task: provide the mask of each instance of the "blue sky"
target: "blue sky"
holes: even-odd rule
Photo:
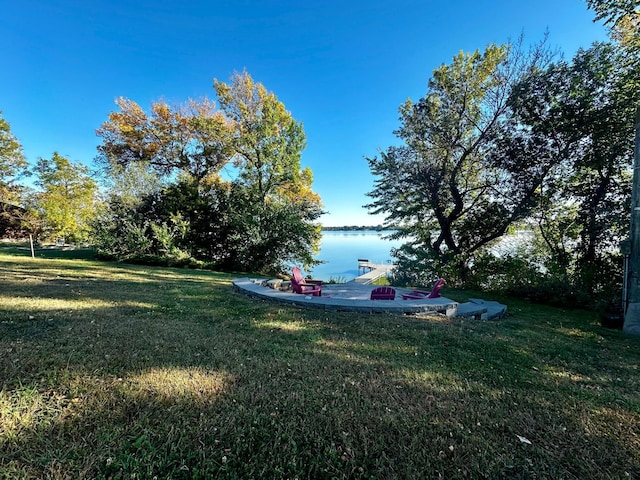
[[[526,43],[536,43],[549,31],[549,45],[558,48],[569,59],[577,49],[606,38],[605,29],[594,21],[583,0],[472,0],[263,1],[63,0],[22,0],[4,3],[0,17],[2,48],[0,55],[0,109],[23,146],[26,157],[31,163],[56,151],[74,161],[92,164],[99,141],[94,132],[115,108],[114,99],[123,95],[147,109],[152,101],[162,98],[172,104],[203,97],[214,98],[213,77],[226,82],[235,71],[247,70],[254,79],[273,91],[297,120],[303,122],[308,142],[301,161],[314,172],[314,186],[330,213],[321,219],[324,225],[374,225],[382,221],[361,207],[370,200],[366,195],[374,183],[365,159],[398,142],[392,133],[398,126],[398,106],[408,98],[417,99],[424,95],[432,70],[460,51],[483,49],[489,42],[503,43],[524,33]]]

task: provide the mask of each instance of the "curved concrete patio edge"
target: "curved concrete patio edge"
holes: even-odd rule
[[[458,302],[442,297],[433,299],[411,300],[402,300],[400,296],[394,300],[370,300],[307,296],[290,292],[275,290],[261,285],[248,278],[232,279],[234,289],[247,295],[272,301],[287,304],[298,307],[337,311],[346,311],[370,313],[387,313],[406,314],[431,312],[445,314],[450,317],[457,316]]]

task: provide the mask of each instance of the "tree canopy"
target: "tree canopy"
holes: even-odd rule
[[[580,50],[571,62],[559,61],[545,70],[530,76],[515,89],[512,101],[514,113],[520,126],[516,140],[526,135],[534,145],[542,145],[558,160],[541,186],[541,205],[532,215],[551,260],[547,265],[553,264],[563,275],[573,275],[575,284],[583,291],[593,294],[599,287],[598,282],[611,282],[601,274],[608,270],[613,275],[617,266],[611,263],[611,256],[627,233],[629,196],[631,182],[630,167],[632,163],[633,121],[635,102],[640,98],[637,93],[629,92],[627,82],[628,71],[623,68],[619,53],[612,44],[597,44],[586,50]],[[536,155],[537,149],[521,151],[519,155]]]
[[[230,160],[233,154],[232,143],[233,130],[232,125],[216,107],[214,103],[206,99],[200,101],[190,100],[185,104],[171,108],[167,103],[160,101],[151,104],[151,113],[147,114],[136,102],[122,97],[116,100],[116,105],[120,108],[120,112],[111,112],[108,119],[97,131],[97,135],[102,138],[102,144],[98,147],[103,163],[126,167],[132,164],[144,162],[157,170],[160,174],[167,175],[178,172],[189,175],[197,182],[201,182],[208,176],[217,174]]]
[[[17,194],[15,181],[20,174],[24,172],[28,164],[23,155],[22,146],[18,140],[11,132],[10,125],[5,119],[0,116],[0,201],[4,202],[15,203],[17,200]]]
[[[273,272],[282,270],[292,263],[312,264],[320,237],[320,227],[315,223],[322,212],[320,198],[312,189],[312,172],[301,167],[301,154],[306,142],[301,122],[296,121],[274,94],[244,72],[232,77],[229,83],[213,80],[220,109],[211,100],[189,101],[186,106],[171,108],[163,102],[153,102],[149,116],[135,102],[121,98],[117,102],[121,112],[112,112],[97,133],[102,138],[101,159],[110,174],[117,174],[118,181],[110,183],[119,193],[110,195],[110,207],[95,225],[101,253],[118,258],[155,258],[180,263],[206,264],[222,269]],[[144,174],[143,188],[123,189],[132,177],[134,167]],[[165,177],[161,185],[150,173],[150,169]],[[132,199],[132,191],[138,191],[138,200]]]
[[[301,261],[305,266],[314,263],[313,255],[316,251],[320,240],[320,227],[314,223],[322,213],[321,199],[311,188],[313,178],[311,170],[301,168],[301,154],[306,145],[306,137],[301,123],[296,121],[282,103],[260,83],[256,83],[247,72],[233,74],[229,85],[214,79],[214,86],[222,109],[236,127],[234,140],[235,164],[239,170],[235,190],[245,199],[236,206],[236,212],[242,212],[237,221],[251,233],[241,244],[242,255],[251,263],[265,269],[274,259],[287,262]]]
[[[550,62],[542,50],[523,56],[511,47],[490,45],[483,53],[458,54],[451,63],[435,70],[426,95],[417,102],[407,101],[400,109],[401,126],[396,133],[404,143],[387,149],[368,161],[377,180],[372,195],[372,213],[387,213],[387,227],[399,229],[395,236],[407,242],[394,253],[399,261],[400,281],[425,284],[443,273],[452,281],[475,287],[497,286],[530,292],[544,280],[555,291],[581,293],[583,301],[607,290],[606,297],[619,285],[614,274],[620,267],[619,242],[626,236],[633,140],[633,112],[640,97],[633,68],[626,61],[627,53],[611,44],[596,44],[577,53],[573,60]],[[498,240],[516,224],[528,230],[532,240],[521,251],[499,256],[492,249]]]
[[[42,189],[35,196],[35,207],[40,213],[46,229],[45,233],[52,238],[60,237],[73,242],[88,241],[90,229],[90,222],[95,216],[97,208],[97,183],[90,177],[88,168],[83,164],[71,162],[66,158],[55,152],[50,159],[40,158],[34,169],[37,176],[36,184]]]
[[[489,45],[484,52],[461,53],[454,57],[452,63],[437,68],[429,81],[427,94],[415,103],[409,99],[400,109],[401,126],[395,133],[403,142],[402,146],[389,148],[369,160],[372,173],[378,178],[370,195],[374,200],[370,207],[373,213],[387,213],[387,227],[399,230],[395,237],[411,239],[396,253],[401,263],[401,270],[415,281],[425,280],[422,275],[433,276],[447,264],[455,266],[456,277],[464,280],[469,263],[474,254],[501,236],[512,223],[525,217],[532,207],[536,190],[547,167],[537,162],[515,164],[495,150],[498,139],[510,126],[508,99],[513,85],[545,62],[547,57],[542,48],[527,54],[508,45]]]

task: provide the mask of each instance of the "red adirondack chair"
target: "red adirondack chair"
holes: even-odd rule
[[[382,287],[377,287],[372,290],[370,298],[372,300],[394,300],[396,292],[393,288],[385,286],[380,286]]]
[[[317,280],[305,279],[302,275],[301,270],[297,267],[293,267],[292,271],[291,282],[292,289],[294,293],[301,294],[316,296],[321,296],[322,286],[322,280]]]
[[[445,284],[446,283],[444,279],[440,278],[435,284],[431,292],[424,291],[420,290],[414,290],[410,293],[401,295],[404,300],[410,299],[418,299],[433,298],[437,298],[441,297],[440,291]]]

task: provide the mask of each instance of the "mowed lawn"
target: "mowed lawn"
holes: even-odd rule
[[[484,296],[508,304],[509,314],[503,321],[487,322],[299,310],[252,299],[232,291],[229,274],[52,258],[35,258],[4,249],[0,256],[0,478],[136,478],[141,479],[220,478],[396,478],[581,479],[640,478],[640,340],[599,326],[595,313],[538,306],[522,300]],[[447,296],[463,301],[462,292],[446,291]]]

